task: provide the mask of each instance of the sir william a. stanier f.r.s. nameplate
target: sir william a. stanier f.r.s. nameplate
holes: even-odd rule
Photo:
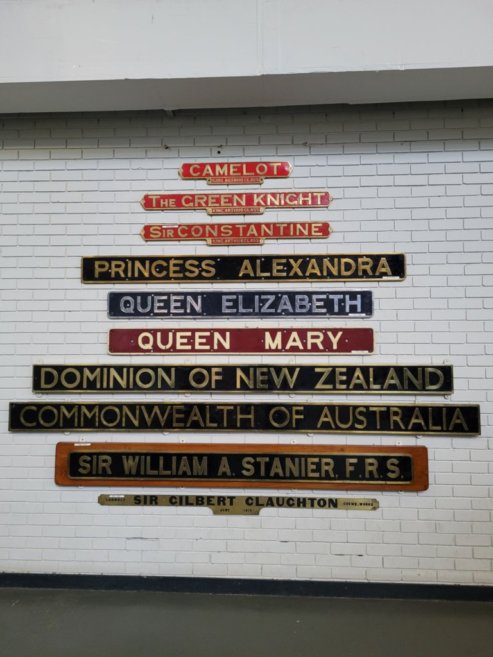
[[[57,443],[55,483],[67,486],[142,486],[247,488],[263,488],[372,490],[400,490],[411,491],[426,490],[428,486],[428,468],[427,449],[422,447],[363,446],[329,445],[262,445],[200,444],[188,445],[172,443]]]

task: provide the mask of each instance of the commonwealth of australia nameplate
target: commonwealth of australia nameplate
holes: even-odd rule
[[[9,430],[28,432],[136,432],[140,431],[159,432],[282,432],[335,434],[339,433],[450,436],[474,436],[480,433],[479,405],[404,404],[322,403],[300,403],[170,402],[11,402],[9,410]]]
[[[296,316],[305,317],[368,317],[372,315],[373,308],[371,291],[342,290],[338,291],[281,291],[277,290],[257,291],[185,292],[176,290],[159,292],[110,292],[108,296],[108,317],[113,318],[227,318]]]
[[[109,354],[160,354],[167,353],[208,354],[212,353],[249,354],[267,353],[274,354],[304,354],[308,355],[329,354],[358,354],[374,352],[374,337],[372,328],[292,329],[282,329],[269,328],[167,329],[109,329]]]
[[[407,365],[274,365],[270,364],[212,365],[116,365],[44,364],[33,366],[33,391],[40,393],[72,392],[77,393],[120,393],[124,392],[157,393],[248,393],[271,392],[335,394],[450,394],[453,390],[452,366]]]
[[[149,211],[206,210],[209,215],[231,215],[262,214],[265,209],[293,208],[327,208],[332,197],[325,191],[310,191],[229,192],[203,193],[167,193],[145,194],[141,201],[142,208]]]
[[[309,254],[286,256],[273,255],[221,256],[108,256],[82,257],[82,283],[166,283],[241,282],[350,281],[360,280],[371,281],[392,281],[403,280],[406,274],[404,253],[386,253],[372,254],[360,253],[356,254]]]
[[[262,245],[266,239],[318,239],[330,237],[330,225],[326,222],[291,222],[218,223],[196,224],[156,224],[144,225],[140,233],[144,241],[190,241],[205,240],[208,245]]]
[[[144,443],[57,443],[55,481],[58,485],[75,486],[139,486],[257,488],[380,490],[421,491],[428,489],[428,469],[427,448],[421,447],[265,445],[197,444],[193,445]]]
[[[183,180],[206,180],[209,185],[224,184],[230,185],[239,184],[262,184],[266,178],[285,178],[289,176],[292,170],[291,164],[286,161],[249,161],[245,162],[218,162],[186,163],[182,164],[179,170],[179,174]]]
[[[380,507],[377,499],[369,498],[347,497],[343,498],[323,497],[280,496],[236,495],[188,495],[128,494],[103,494],[98,496],[99,505],[118,507],[124,506],[143,507],[155,507],[208,508],[216,515],[259,515],[263,509],[317,510],[375,511]]]

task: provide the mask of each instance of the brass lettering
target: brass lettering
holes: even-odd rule
[[[334,459],[327,457],[321,457],[321,464],[320,473],[322,478],[328,479],[332,479],[335,477],[334,472],[334,468],[335,464]]]
[[[277,388],[282,388],[283,381],[287,381],[289,389],[293,389],[295,383],[299,373],[300,369],[298,366],[291,375],[287,367],[282,367],[279,376],[274,368],[270,368],[271,375]]]
[[[378,262],[378,263],[375,274],[376,276],[380,276],[384,275],[387,276],[391,276],[392,272],[386,257],[381,257]]]
[[[41,373],[40,388],[46,390],[50,389],[56,386],[58,382],[58,376],[57,372],[54,368],[46,367],[46,366],[41,369]]]
[[[397,479],[401,477],[401,472],[399,463],[399,459],[395,458],[389,458],[386,462],[386,466],[388,471],[386,476],[390,479]]]
[[[249,477],[253,476],[255,472],[255,468],[254,464],[255,460],[254,457],[248,456],[242,458],[242,468],[241,472],[245,477]]]
[[[243,278],[241,277],[247,276],[253,278],[255,276],[251,263],[249,259],[245,258],[241,266],[238,276],[238,278]]]
[[[440,389],[444,382],[444,376],[442,372],[436,368],[432,367],[426,367],[425,370],[425,386],[426,390],[435,390]],[[435,374],[436,376],[435,383],[431,382]]]
[[[330,408],[328,406],[324,406],[321,414],[317,424],[317,429],[321,428],[325,425],[332,429],[335,429],[335,425],[332,416]]]
[[[358,462],[358,459],[354,457],[348,457],[345,461],[345,478],[347,479],[351,479],[351,476],[354,471],[356,466]]]
[[[109,271],[110,267],[108,262],[103,260],[95,260],[94,267],[95,278],[97,279],[101,276],[100,275],[105,273]]]
[[[324,389],[329,390],[333,389],[333,384],[325,383],[330,374],[333,368],[331,367],[315,367],[314,371],[321,374],[321,375],[315,386],[315,390]]]
[[[91,455],[78,455],[78,468],[77,470],[79,474],[84,475],[89,474],[91,470]]]
[[[30,422],[27,418],[27,412],[32,411],[36,412],[36,407],[31,405],[27,405],[25,406],[24,406],[20,414],[20,421],[23,427],[29,428],[30,427],[35,427],[36,425],[36,420],[33,421],[35,422]]]
[[[454,412],[452,418],[449,423],[448,431],[454,431],[457,425],[463,428],[465,432],[469,432],[469,427],[460,409],[456,408]]]
[[[367,457],[364,459],[365,469],[365,479],[370,479],[370,474],[373,479],[379,479],[378,468],[378,462],[376,458],[371,457]]]
[[[412,415],[411,419],[408,425],[408,431],[420,429],[425,432],[426,428],[426,424],[424,419],[419,408],[415,408]]]

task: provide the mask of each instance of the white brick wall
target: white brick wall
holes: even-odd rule
[[[493,390],[492,218],[493,214],[493,102],[474,103],[178,113],[174,118],[158,113],[0,117],[1,304],[0,351],[0,571],[23,572],[286,578],[475,584],[493,584],[493,458],[492,454]],[[217,517],[202,509],[100,507],[97,502],[98,489],[65,489],[54,486],[54,444],[61,440],[77,441],[80,435],[8,433],[7,426],[8,401],[30,400],[32,363],[124,363],[133,359],[106,355],[107,330],[113,325],[106,317],[106,296],[112,286],[83,286],[80,282],[80,258],[84,255],[249,253],[255,248],[213,248],[197,243],[144,244],[138,233],[149,219],[138,203],[144,192],[189,189],[195,185],[180,180],[176,171],[184,160],[216,158],[226,160],[276,157],[290,160],[295,168],[290,180],[266,182],[266,188],[327,188],[335,198],[328,211],[268,211],[267,219],[329,218],[334,232],[327,242],[272,242],[264,247],[265,253],[306,252],[404,251],[408,256],[408,278],[403,282],[364,285],[375,292],[375,317],[346,323],[375,327],[377,349],[372,357],[338,357],[337,362],[454,364],[455,372],[454,402],[479,402],[482,412],[481,438],[334,437],[270,434],[255,436],[252,442],[427,444],[430,458],[430,489],[424,493],[376,493],[382,507],[375,512],[267,510],[257,517]],[[237,434],[186,436],[184,441],[249,442],[250,437]],[[169,362],[249,362],[249,357],[186,357],[169,357]],[[171,436],[132,434],[127,439],[169,441]],[[173,216],[187,222],[207,219],[199,212]],[[98,440],[122,440],[121,434],[100,434]],[[77,400],[77,395],[60,395],[57,399]],[[448,398],[415,398],[440,403]],[[314,358],[298,357],[298,362],[314,362]],[[151,220],[173,220],[164,214]]]

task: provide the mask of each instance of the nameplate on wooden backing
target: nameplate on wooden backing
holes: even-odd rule
[[[79,486],[177,486],[193,487],[262,488],[372,490],[394,490],[411,491],[426,490],[428,486],[428,461],[426,447],[359,446],[333,445],[324,446],[280,445],[183,444],[131,443],[57,443],[55,481],[58,485]]]

